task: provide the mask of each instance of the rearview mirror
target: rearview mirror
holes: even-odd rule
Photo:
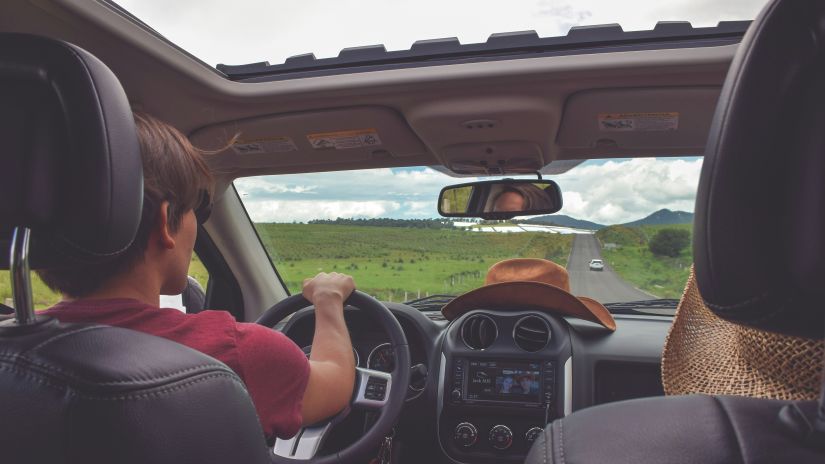
[[[477,217],[485,219],[508,219],[518,216],[556,213],[562,208],[562,200],[561,191],[556,183],[550,180],[516,179],[504,179],[502,180],[474,182],[449,186],[442,189],[439,196],[438,207],[439,214],[446,217]]]

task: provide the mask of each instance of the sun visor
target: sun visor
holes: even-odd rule
[[[411,130],[404,119],[396,111],[383,107],[358,107],[315,112],[307,112],[265,116],[210,126],[197,131],[190,137],[196,146],[209,150],[220,150],[237,134],[237,141],[210,161],[214,170],[244,173],[275,168],[284,173],[344,169],[357,169],[370,163],[374,165],[376,159],[386,160],[386,165],[433,165],[434,159],[420,140]]]
[[[625,89],[608,89],[579,92],[569,97],[566,103],[557,139],[561,159],[623,156],[630,155],[662,156],[703,154],[710,124],[721,88],[713,86],[697,87]]]

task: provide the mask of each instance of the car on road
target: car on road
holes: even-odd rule
[[[397,344],[380,324],[355,307],[345,313],[359,369],[392,371],[399,346],[409,346],[410,383],[395,414],[398,423],[386,439],[361,443],[377,415],[355,408],[343,422],[301,430],[295,440],[267,443],[281,463],[303,449],[309,461],[369,462],[379,449],[398,463],[436,462],[521,463],[548,422],[608,402],[663,395],[660,364],[672,314],[637,317],[654,301],[666,302],[673,311],[692,264],[650,254],[645,241],[663,227],[692,228],[691,223],[662,224],[646,218],[662,210],[692,210],[708,135],[728,69],[750,21],[726,21],[708,27],[668,21],[645,31],[611,25],[576,28],[552,38],[531,31],[494,34],[483,44],[425,37],[405,50],[382,45],[352,47],[341,39],[338,56],[316,58],[295,35],[312,14],[283,31],[266,23],[248,36],[267,45],[263,52],[231,54],[226,44],[243,35],[226,25],[229,16],[245,21],[273,16],[250,10],[236,17],[225,4],[191,14],[169,14],[163,2],[136,1],[8,0],[0,3],[0,32],[26,33],[68,41],[91,52],[116,74],[134,106],[176,126],[205,152],[216,183],[212,216],[199,227],[192,264],[206,285],[204,308],[227,311],[238,321],[253,322],[275,304],[301,292],[302,280],[323,271],[352,274],[359,288],[391,312],[408,343]],[[485,284],[486,271],[507,258],[542,258],[560,263],[585,261],[570,253],[575,235],[592,237],[594,229],[599,240],[620,247],[608,275],[580,274],[595,285],[613,274],[661,300],[635,301],[604,298],[617,331],[604,331],[588,322],[528,306],[491,309],[485,300],[450,321],[440,310],[457,296]],[[455,221],[438,216],[436,197],[446,185],[495,177],[542,178],[557,180],[565,199],[561,213],[525,219]],[[313,343],[314,312],[307,307],[272,327],[307,349]],[[275,41],[298,47],[281,63],[266,62]],[[42,307],[53,304],[59,297],[36,280],[34,302]],[[496,390],[504,381],[529,385],[530,395]],[[0,303],[12,297],[8,276],[0,274]],[[148,431],[145,446],[178,447]],[[215,423],[216,436],[233,436],[234,424]],[[41,430],[32,421],[12,420],[33,435]],[[588,271],[604,271],[604,259],[591,259]],[[336,40],[336,33],[314,31],[319,40]],[[320,16],[338,18],[330,1]],[[0,81],[15,68],[0,62]],[[288,24],[291,7],[278,16]],[[548,8],[558,16],[570,8]]]
[[[589,270],[592,271],[603,271],[604,267],[604,265],[603,260],[599,259],[592,259],[589,264]]]

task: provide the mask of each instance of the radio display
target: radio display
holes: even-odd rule
[[[530,403],[541,403],[541,364],[533,362],[505,361],[478,361],[474,360],[469,362],[469,366],[466,387],[466,399],[470,400],[493,401],[516,401]]]

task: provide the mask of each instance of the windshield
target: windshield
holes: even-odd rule
[[[719,21],[753,19],[767,0],[743,0],[724,2],[705,0],[671,0],[659,2],[644,0],[527,0],[503,2],[495,0],[452,1],[424,0],[405,2],[378,0],[356,0],[287,2],[252,0],[192,0],[170,2],[166,0],[116,0],[118,4],[171,41],[212,66],[222,64],[243,64],[267,61],[273,64],[283,63],[287,57],[313,52],[317,58],[335,57],[343,48],[383,44],[387,50],[407,50],[417,40],[457,37],[462,44],[483,43],[494,33],[535,30],[540,37],[564,36],[574,26],[619,23],[625,31],[650,30],[660,21],[689,21],[696,27],[716,26]]]
[[[589,160],[563,174],[552,176],[561,188],[564,204],[558,214],[516,218],[506,221],[454,220],[437,216],[437,193],[446,185],[465,182],[427,167],[367,170],[255,177],[236,180],[235,185],[273,263],[292,294],[300,291],[302,280],[321,272],[340,272],[353,275],[359,289],[386,301],[404,302],[435,295],[457,295],[482,285],[488,268],[500,260],[519,257],[550,259],[568,268],[572,293],[608,303],[678,298],[683,290],[692,261],[691,239],[694,201],[702,161],[700,157],[678,158]],[[593,269],[589,264],[601,262],[603,269]]]

